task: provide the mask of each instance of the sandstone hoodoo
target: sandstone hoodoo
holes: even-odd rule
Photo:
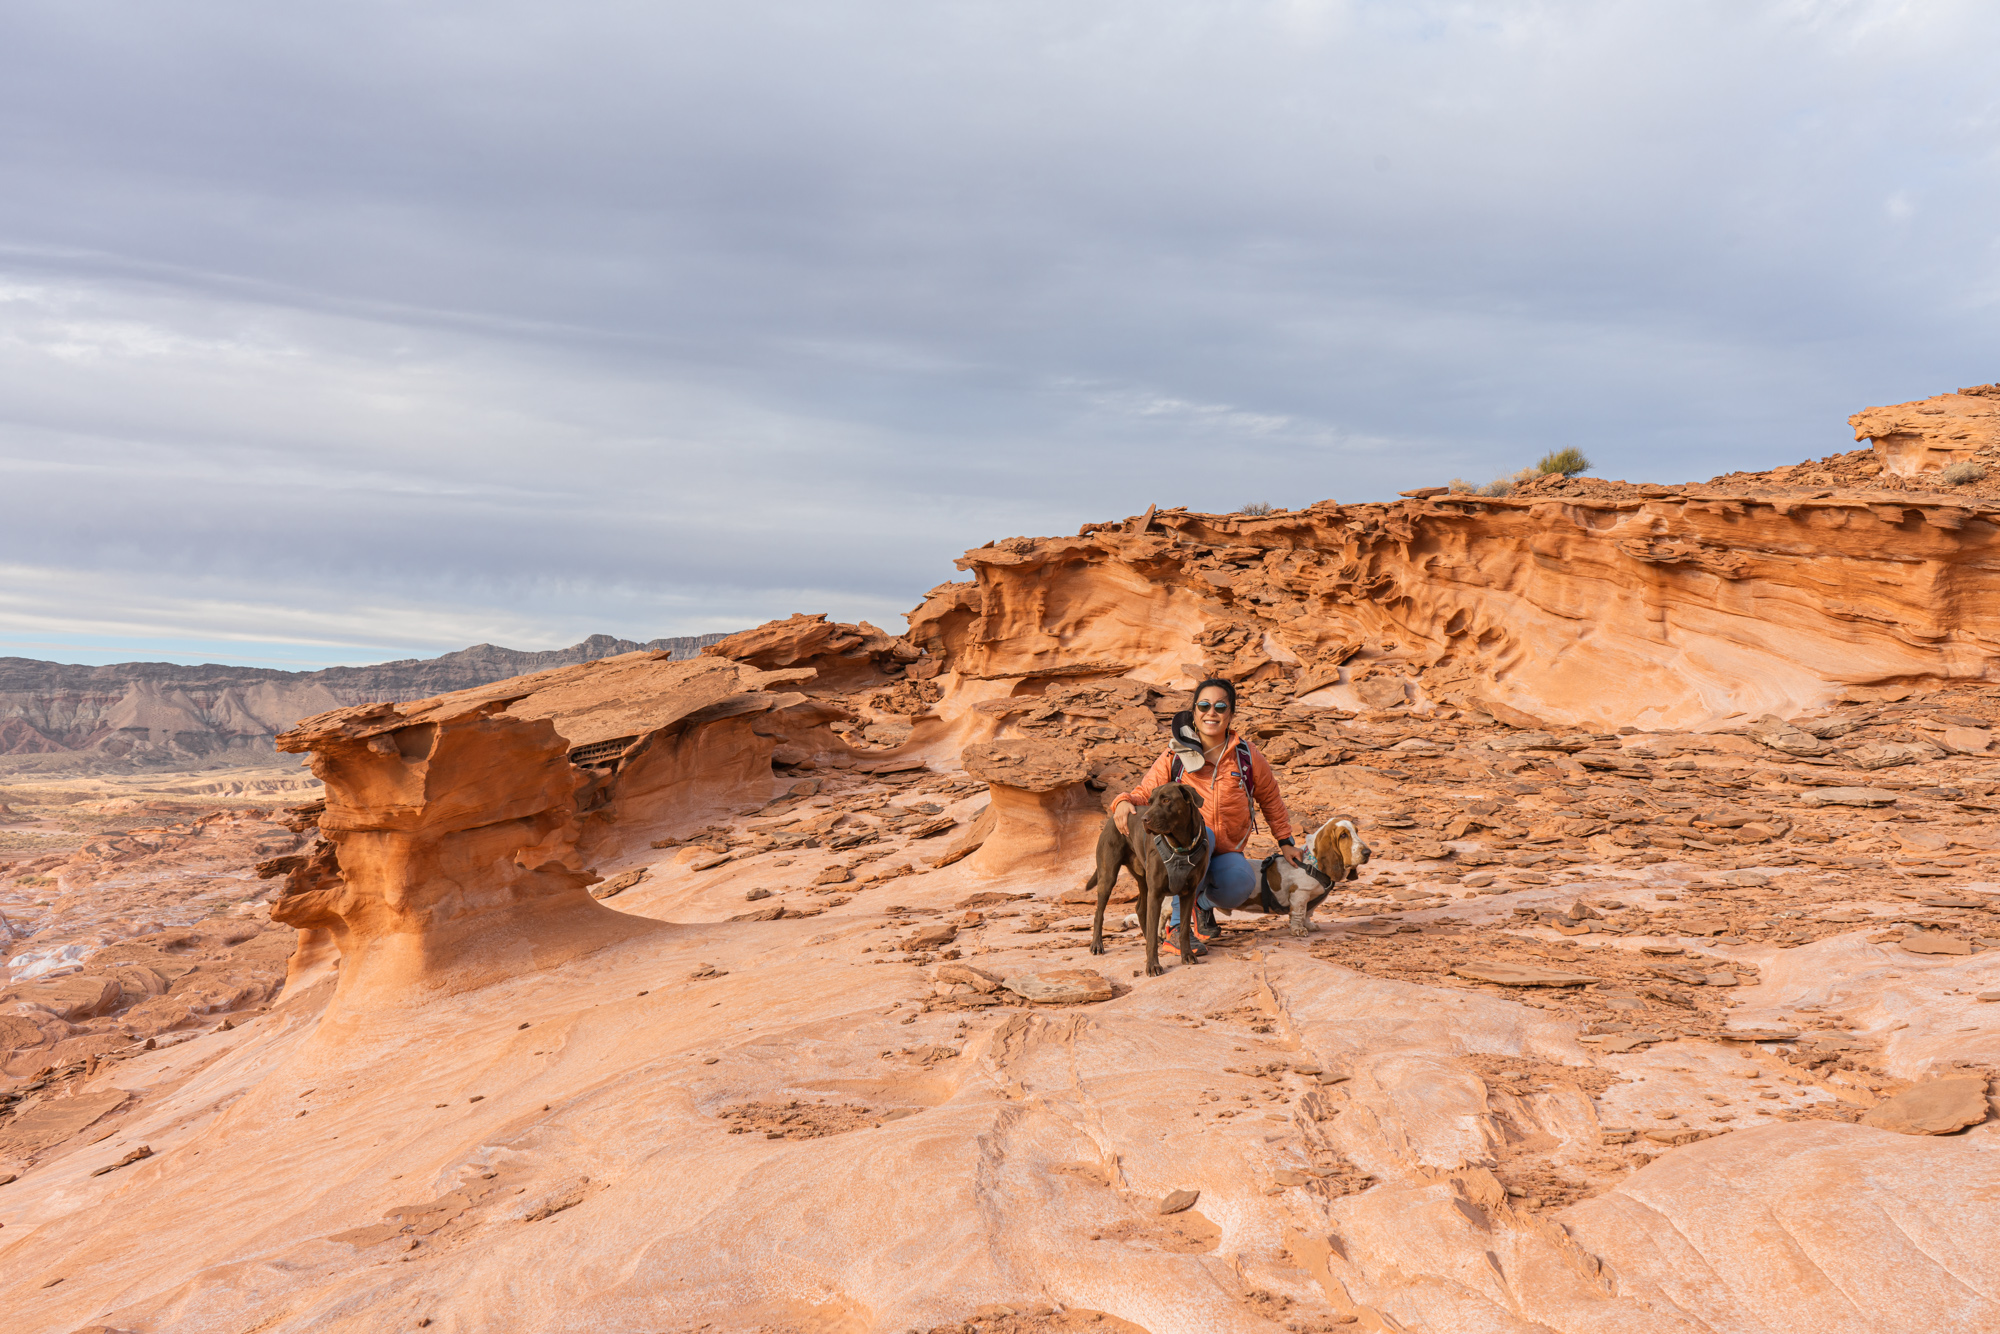
[[[1926,473],[1942,473],[1958,464],[2000,466],[2000,383],[1965,388],[1918,402],[1864,410],[1849,419],[1857,440],[1868,440],[1881,470],[1896,477],[1913,478]]]
[[[966,553],[967,580],[931,590],[904,637],[811,614],[755,627],[687,661],[640,651],[403,702],[341,702],[282,733],[323,785],[223,792],[21,781],[0,786],[0,930],[10,942],[0,1021],[0,1308],[22,1329],[163,1331],[916,1330],[940,1334],[1323,1330],[1852,1332],[2000,1328],[2000,1123],[1991,1112],[2000,1056],[2000,681],[1992,659],[2000,501],[1948,470],[1980,459],[1985,391],[1864,414],[1875,448],[1694,486],[1636,485],[1549,472],[1491,496],[1420,486],[1400,502],[1223,515],[1158,508],[1066,538],[1013,538]],[[1301,937],[1283,913],[1224,912],[1204,965],[1148,976],[1140,932],[1079,899],[1108,794],[1129,789],[1204,675],[1238,683],[1233,724],[1268,756],[1298,826],[1350,819],[1373,857],[1324,893]]]
[[[1031,738],[970,745],[961,754],[966,774],[988,784],[994,823],[971,862],[983,871],[997,875],[1070,863],[1093,848],[1104,814],[1103,802],[1089,787],[1090,770],[1079,748],[1064,742]]]
[[[324,841],[296,860],[271,916],[306,933],[326,933],[343,957],[342,990],[443,982],[462,986],[536,970],[652,925],[604,907],[588,893],[595,860],[733,805],[768,799],[777,739],[788,725],[810,730],[821,716],[804,696],[765,689],[812,679],[812,668],[762,672],[727,660],[674,661],[664,652],[643,652],[556,670],[415,703],[354,706],[310,718],[276,738],[281,751],[306,752],[328,795],[315,823]]]

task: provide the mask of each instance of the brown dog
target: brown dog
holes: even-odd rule
[[[1192,934],[1196,895],[1207,871],[1210,851],[1199,811],[1203,800],[1191,786],[1174,782],[1157,788],[1142,812],[1135,811],[1142,828],[1129,838],[1121,833],[1114,818],[1106,817],[1096,847],[1096,869],[1084,889],[1095,888],[1097,896],[1090,949],[1092,954],[1104,954],[1103,929],[1106,908],[1121,867],[1130,872],[1141,888],[1140,921],[1145,940],[1147,976],[1159,976],[1164,970],[1158,959],[1164,901],[1170,895],[1180,899],[1181,918],[1178,944],[1183,961],[1196,963]]]

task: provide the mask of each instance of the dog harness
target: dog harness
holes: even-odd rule
[[[1163,835],[1155,833],[1153,837],[1155,848],[1166,868],[1170,886],[1179,878],[1183,883],[1193,873],[1196,854],[1205,842],[1199,839],[1192,845],[1185,848],[1177,847]]]

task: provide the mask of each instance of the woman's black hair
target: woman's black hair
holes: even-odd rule
[[[1236,711],[1237,705],[1236,689],[1232,682],[1221,678],[1209,678],[1200,682],[1195,689],[1190,704],[1191,709],[1193,700],[1198,699],[1204,690],[1211,687],[1220,687],[1226,694],[1231,714]]]

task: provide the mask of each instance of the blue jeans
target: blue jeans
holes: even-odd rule
[[[1205,829],[1210,855],[1208,870],[1197,896],[1198,905],[1211,909],[1234,910],[1256,895],[1259,864],[1251,861],[1239,852],[1214,852],[1214,830]],[[1178,897],[1169,899],[1170,909],[1169,926],[1178,926],[1180,902]]]

